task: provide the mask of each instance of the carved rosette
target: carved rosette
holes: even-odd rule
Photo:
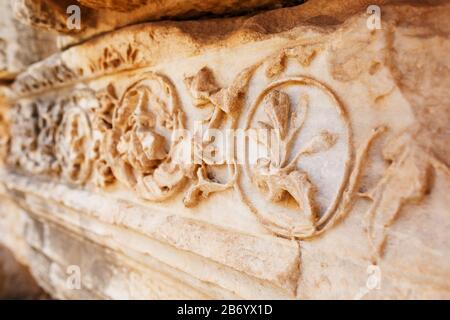
[[[9,116],[11,124],[9,150],[6,161],[9,165],[26,171],[35,174],[40,174],[55,175],[59,174],[60,167],[55,154],[55,146],[56,132],[62,118],[62,111],[58,104],[53,100],[43,99],[38,99],[33,101],[23,101],[16,104],[10,111]]]
[[[136,191],[145,200],[162,201],[173,195],[185,182],[186,176],[190,174],[190,166],[185,167],[174,159],[180,141],[172,138],[175,131],[183,128],[183,116],[175,89],[168,79],[161,75],[153,73],[147,73],[141,79],[127,88],[115,107],[111,121],[111,129],[107,130],[105,135],[106,160],[116,178],[122,183]]]
[[[63,178],[70,182],[77,184],[83,184],[87,182],[92,173],[93,163],[96,157],[94,150],[94,145],[92,123],[92,117],[94,110],[98,108],[98,101],[93,91],[86,89],[76,92],[67,98],[60,101],[60,107],[65,111],[61,123],[58,127],[56,135],[56,156],[61,167],[61,173]]]

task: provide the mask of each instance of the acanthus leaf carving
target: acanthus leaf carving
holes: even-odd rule
[[[207,67],[203,67],[195,76],[187,77],[185,78],[185,82],[191,96],[193,100],[194,105],[198,107],[204,106],[210,103],[214,94],[216,94],[220,89],[216,82],[213,72]]]
[[[239,107],[244,95],[254,68],[248,68],[239,74],[231,86],[223,88],[219,87],[212,71],[207,67],[203,67],[196,75],[185,78],[185,83],[193,100],[193,104],[198,108],[212,107],[212,111],[209,117],[203,121],[206,125],[207,130],[212,129],[223,128],[228,119],[230,127],[234,128],[236,120],[235,117],[235,111]],[[183,202],[188,207],[192,207],[198,204],[200,200],[206,198],[212,193],[224,191],[233,187],[237,178],[237,170],[235,161],[227,162],[230,178],[224,182],[219,182],[207,172],[214,170],[214,161],[208,158],[208,153],[204,150],[216,150],[215,146],[198,132],[194,132],[194,137],[192,142],[195,160],[196,158],[201,164],[195,168],[196,175],[195,176],[196,180],[192,183],[185,195]],[[225,150],[226,153],[231,150]]]
[[[192,207],[198,204],[201,199],[205,199],[212,193],[224,191],[234,186],[235,179],[234,178],[229,181],[225,183],[220,183],[215,181],[208,177],[207,170],[205,164],[197,169],[197,180],[194,184],[190,186],[185,195],[183,199],[183,202],[186,207]]]

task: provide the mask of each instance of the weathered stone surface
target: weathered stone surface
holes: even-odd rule
[[[62,46],[67,46],[99,34],[119,28],[124,26],[146,21],[153,21],[167,19],[191,19],[209,15],[224,15],[248,13],[260,9],[266,9],[297,4],[304,1],[292,0],[168,0],[163,1],[143,0],[124,1],[120,0],[110,0],[106,1],[90,0],[10,0],[13,5],[15,16],[24,23],[46,30],[67,34],[66,38],[61,36],[60,42]],[[74,12],[74,5],[78,7],[81,15],[80,28],[74,28],[68,24],[69,18]]]
[[[0,81],[5,79],[9,80],[13,79],[15,75],[22,71],[29,65],[45,58],[57,51],[56,37],[45,32],[37,32],[30,27],[21,23],[13,17],[13,13],[9,1],[0,1]]]
[[[449,129],[450,108],[448,104],[450,27],[444,18],[450,14],[448,2],[369,1],[341,2],[310,1],[301,6],[271,11],[253,16],[216,20],[152,23],[128,27],[73,47],[36,64],[18,76],[9,93],[8,139],[2,172],[0,240],[27,264],[42,286],[57,298],[234,298],[257,299],[284,298],[410,298],[450,298],[450,239],[448,234],[450,206]],[[380,4],[382,29],[368,28],[367,5]],[[218,137],[228,129],[238,129],[249,139],[237,140],[231,146]],[[68,271],[74,266],[80,269],[81,285],[77,290],[68,286]],[[263,132],[255,129],[270,130],[270,145]],[[181,156],[186,149],[192,162]],[[248,142],[249,153],[239,147]],[[262,151],[256,154],[251,143]]]
[[[108,0],[104,1],[94,0],[76,0],[81,4],[94,9],[108,9],[113,11],[126,12],[134,11],[138,9],[147,11],[149,19],[156,20],[162,17],[169,18],[184,18],[188,17],[192,18],[204,14],[233,14],[245,12],[252,9],[271,8],[278,6],[296,4],[304,1],[286,0],[246,0],[242,1],[232,0],[219,1],[213,0],[202,1],[192,0],[187,1],[171,0],[160,2],[149,0]]]

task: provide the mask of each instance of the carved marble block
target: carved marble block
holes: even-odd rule
[[[450,6],[445,0],[426,5],[411,1],[362,1],[325,5],[323,1],[312,1],[296,7],[273,10],[250,17],[142,24],[124,28],[71,48],[35,64],[16,78],[8,96],[10,104],[3,126],[9,135],[1,171],[0,240],[27,264],[41,285],[56,298],[128,298],[149,299],[180,298],[220,298],[269,299],[450,298],[450,160],[450,107],[449,102]],[[381,13],[381,26],[373,28],[368,5],[378,5]],[[76,289],[67,284],[72,268],[79,271],[81,285]]]

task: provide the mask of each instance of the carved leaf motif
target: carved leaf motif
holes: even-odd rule
[[[204,67],[195,75],[184,80],[196,107],[212,106],[213,110],[211,114],[205,121],[207,124],[208,129],[219,128],[225,121],[226,115],[234,121],[233,113],[240,105],[255,67],[246,69],[238,75],[232,85],[226,88],[222,88],[218,86],[213,73],[209,68]],[[214,181],[208,177],[206,167],[213,170],[216,163],[216,159],[212,159],[212,154],[221,154],[220,150],[216,148],[208,141],[204,141],[195,134],[193,144],[195,160],[201,163],[201,167],[195,166],[192,168],[197,174],[197,178],[187,192],[184,199],[185,206],[190,207],[196,205],[201,198],[205,198],[211,193],[225,190],[231,187],[235,184],[237,170],[235,164],[227,164],[232,167],[233,176],[227,183],[221,183]]]
[[[259,144],[265,147],[266,155],[259,159],[254,165],[247,159],[247,174],[242,177],[242,186],[248,187],[248,183],[255,185],[261,194],[257,199],[251,200],[254,193],[241,189],[241,193],[245,196],[252,209],[273,231],[284,235],[305,238],[322,231],[332,214],[336,212],[338,203],[338,196],[331,202],[325,206],[322,196],[320,206],[316,201],[316,188],[309,176],[309,172],[302,170],[301,158],[311,157],[331,150],[336,146],[339,136],[325,129],[319,129],[317,134],[311,135],[314,127],[308,126],[308,132],[302,136],[302,130],[311,108],[308,93],[310,86],[318,87],[330,100],[326,107],[344,122],[346,134],[350,137],[351,132],[345,118],[342,117],[342,107],[332,93],[319,83],[312,79],[298,77],[274,82],[264,89],[261,95],[257,97],[255,104],[250,108],[245,128],[249,129],[256,125],[262,132],[271,131],[269,138],[258,132],[257,136],[252,136]],[[310,168],[313,159],[305,159],[305,168]],[[333,152],[344,152],[348,157],[352,156],[343,148],[333,150]],[[347,164],[342,164],[344,172],[349,173],[349,168]],[[343,188],[347,178],[345,176],[339,188]],[[288,56],[295,54],[290,51],[285,51]],[[298,93],[298,100],[290,98]],[[302,141],[307,135],[309,140]],[[294,150],[294,146],[302,146]],[[299,91],[293,91],[296,86]],[[315,109],[323,106],[314,106]]]
[[[264,104],[264,109],[274,129],[279,131],[281,139],[285,139],[288,128],[288,120],[289,116],[290,106],[289,96],[285,93],[281,92],[277,90],[273,90],[265,99]]]
[[[272,143],[276,144],[275,148],[281,148],[282,152],[280,160],[272,151],[269,159],[259,159],[255,169],[255,181],[261,191],[265,193],[268,201],[279,202],[285,199],[288,193],[295,200],[298,205],[300,210],[304,212],[305,216],[310,217],[315,217],[313,201],[314,189],[307,177],[307,174],[299,170],[293,165],[283,167],[284,160],[287,158],[288,147],[293,135],[288,136],[288,132],[295,133],[298,128],[289,128],[293,125],[301,125],[296,113],[292,113],[290,121],[291,106],[288,94],[278,90],[272,90],[265,98],[263,102],[265,112],[270,124],[260,121],[257,123],[265,129],[274,129],[278,138]],[[324,147],[320,143],[324,139],[317,139],[312,142],[311,151],[319,151]],[[305,100],[301,99],[302,107],[308,107],[303,104]],[[328,135],[324,134],[327,138],[331,139]],[[318,150],[312,150],[313,146]]]
[[[251,76],[254,68],[248,68],[238,75],[232,85],[226,88],[220,88],[217,84],[213,72],[208,68],[204,66],[195,76],[185,78],[185,82],[196,106],[201,107],[208,105],[212,106],[213,110],[211,114],[206,120],[208,129],[219,128],[224,122],[226,116],[233,120],[233,113],[240,105],[240,103],[244,96]],[[189,189],[186,194],[184,200],[185,206],[190,207],[196,205],[201,198],[206,198],[210,193],[226,190],[234,185],[236,178],[236,171],[235,164],[227,164],[232,167],[233,175],[227,183],[220,183],[208,178],[206,167],[213,171],[217,159],[212,155],[224,155],[209,141],[204,141],[195,134],[192,144],[196,163],[202,163],[201,167],[194,166],[193,170],[197,173],[197,179]]]
[[[285,70],[286,64],[286,57],[287,59],[285,52],[283,52],[273,58],[272,59],[269,64],[269,66],[266,70],[266,75],[268,78],[272,78],[279,75]]]
[[[194,76],[185,78],[186,85],[194,102],[197,107],[203,107],[210,104],[215,109],[210,119],[210,128],[217,127],[218,124],[215,118],[220,118],[220,113],[223,112],[229,115],[240,105],[240,102],[244,95],[249,81],[252,74],[253,68],[246,69],[237,76],[232,85],[226,88],[222,88],[217,85],[213,72],[209,68],[204,67]]]
[[[188,77],[184,80],[187,86],[196,106],[203,106],[211,102],[211,98],[213,94],[217,93],[220,89],[216,82],[213,72],[209,68],[203,67],[194,77]]]
[[[265,73],[268,78],[272,78],[280,76],[285,70],[289,58],[293,58],[303,67],[308,67],[314,59],[318,50],[315,46],[309,45],[303,45],[292,48],[288,48],[284,50],[280,53],[270,59],[269,58],[268,66]]]
[[[310,221],[314,221],[316,218],[315,208],[313,199],[315,190],[314,187],[308,179],[307,174],[299,170],[297,170],[289,173],[281,172],[274,174],[269,173],[265,175],[261,174],[258,176],[257,183],[263,187],[262,190],[267,193],[267,199],[271,201],[278,202],[284,201],[288,193],[295,201],[304,215],[310,219]]]
[[[204,166],[197,169],[197,180],[187,191],[183,200],[185,207],[192,207],[197,205],[201,198],[207,198],[211,193],[220,192],[228,189],[232,187],[234,183],[235,178],[224,184],[213,181],[209,179],[207,175],[206,169]]]
[[[307,146],[304,150],[305,155],[306,154],[313,154],[326,151],[330,149],[336,142],[337,138],[336,135],[334,135],[327,131],[322,131],[319,135],[314,137]]]

